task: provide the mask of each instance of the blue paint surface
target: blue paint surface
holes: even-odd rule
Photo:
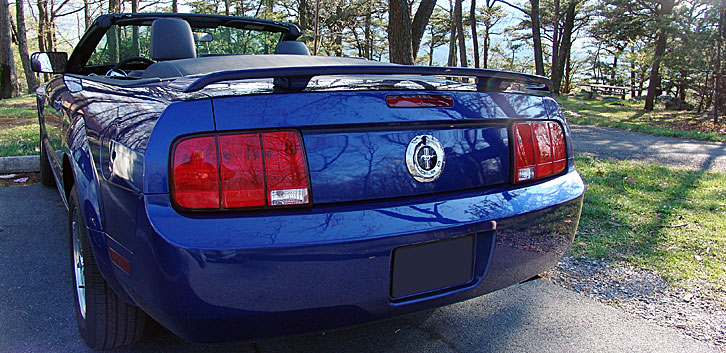
[[[204,97],[204,89],[192,97],[163,83],[125,87],[83,79],[84,91],[70,93],[55,79],[39,97],[44,146],[59,144],[60,154],[50,160],[62,193],[65,174],[76,184],[100,270],[111,286],[123,299],[135,303],[170,330],[192,341],[215,342],[294,334],[351,325],[427,309],[474,297],[527,279],[553,266],[572,242],[580,215],[584,184],[574,168],[569,132],[556,102],[550,98],[508,93],[452,91],[453,107],[391,109],[385,105],[386,94],[412,94],[402,90],[278,93],[228,97]],[[169,192],[169,162],[172,144],[183,135],[294,128],[302,133],[314,204],[299,209],[185,213],[172,208]],[[396,247],[472,234],[475,238],[473,281],[395,299],[391,297],[391,255]],[[509,125],[523,119],[555,120],[565,125],[569,157],[568,168],[563,174],[530,184],[513,186]],[[405,167],[405,148],[412,138],[423,134],[437,137],[445,151],[445,166],[439,178],[429,183],[416,182]],[[108,246],[130,260],[131,275],[119,271],[108,258]],[[52,106],[59,97],[62,101],[58,113]],[[437,94],[441,91],[415,91],[422,94]]]

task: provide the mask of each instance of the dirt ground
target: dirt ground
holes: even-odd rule
[[[689,118],[690,113],[686,114],[677,114],[670,112],[666,113],[661,113],[659,118],[653,121],[655,125],[674,130],[686,130],[704,132],[706,133],[713,132],[726,135],[726,117],[722,117],[719,119],[719,123],[714,123],[712,118],[705,114],[698,115],[694,114]]]
[[[17,126],[28,125],[37,122],[37,119],[30,118],[14,117],[0,117],[0,130]]]
[[[28,117],[10,116],[0,116],[0,130],[17,126],[21,126],[31,124],[37,122],[37,118]],[[22,108],[26,108],[31,110],[35,110],[36,106],[35,100],[24,99],[22,100],[14,100],[10,101],[6,100],[0,100],[0,107]]]
[[[18,108],[35,108],[36,102],[35,100],[26,100],[24,97],[22,100],[6,101],[0,101],[0,106],[6,106]]]
[[[26,186],[35,184],[40,182],[40,178],[39,173],[11,173],[7,174],[0,174],[0,186]],[[27,181],[21,182],[14,182],[14,180],[22,179],[28,177]]]

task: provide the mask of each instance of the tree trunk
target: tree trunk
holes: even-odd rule
[[[336,6],[335,17],[334,26],[330,29],[334,29],[334,40],[335,46],[334,50],[335,56],[339,57],[343,57],[342,50],[342,38],[344,26],[343,21],[343,10],[342,6],[341,1],[338,1],[338,5]]]
[[[559,67],[558,60],[558,53],[560,45],[558,35],[559,37],[560,1],[558,0],[554,0],[554,12],[552,40],[552,49],[551,72],[554,77],[554,73],[557,67]]]
[[[468,67],[466,48],[465,43],[465,37],[463,27],[463,18],[462,11],[463,3],[462,5],[463,0],[455,0],[454,20],[456,27],[458,41],[460,60],[461,67]]]
[[[12,59],[10,26],[9,5],[7,0],[0,0],[0,99],[11,98],[13,94],[13,86],[11,60]]]
[[[571,81],[572,77],[571,66],[571,52],[567,57],[565,65],[564,86],[563,84],[564,89],[561,89],[562,93],[569,93],[570,91]]]
[[[434,37],[434,31],[432,27],[431,29],[431,33],[430,33],[432,40],[430,41],[429,54],[428,66],[432,66],[433,65],[433,61],[434,49],[435,49],[433,37]]]
[[[613,56],[613,66],[611,74],[611,80],[610,78],[611,85],[616,85],[616,76],[618,61],[618,53],[614,53]]]
[[[680,80],[678,89],[679,93],[679,98],[683,101],[687,100],[686,99],[687,81],[687,73],[685,70],[681,70],[680,75]]]
[[[38,0],[37,4],[38,10],[38,32],[37,30],[39,52],[47,51],[45,43],[46,20],[47,4],[47,0]]]
[[[705,99],[708,94],[709,90],[709,88],[710,76],[708,71],[706,71],[705,79],[704,81],[703,88],[700,90],[699,95],[699,103],[697,107],[697,114],[700,114],[703,110]]]
[[[558,64],[552,68],[552,73],[553,90],[556,94],[560,93],[561,82],[564,71],[565,61],[569,57],[572,43],[572,33],[574,29],[576,3],[575,1],[571,1],[566,11],[565,24],[563,30],[563,35],[560,41],[560,47],[558,50],[558,56],[556,60],[552,60]]]
[[[319,32],[319,25],[320,7],[320,3],[319,5],[320,0],[316,0],[315,7],[315,21],[314,38],[313,55],[317,55],[318,54]]]
[[[369,60],[373,59],[372,58],[372,47],[371,42],[372,44],[371,27],[371,15],[370,0],[368,3],[368,11],[366,12],[365,23],[365,27],[364,38],[365,42],[364,47],[364,57]]]
[[[85,25],[84,30],[87,30],[90,26],[92,22],[91,15],[91,13],[88,0],[83,0],[84,6],[84,23]],[[17,1],[21,1],[23,0],[19,0]]]
[[[490,42],[490,33],[491,29],[488,20],[486,24],[485,22],[485,29],[483,46],[482,51],[482,68],[488,68],[488,62]]]
[[[132,56],[139,56],[140,54],[139,26],[132,26]],[[139,0],[131,0],[132,13],[137,13],[138,11]]]
[[[389,52],[390,62],[395,63],[409,65],[413,65],[412,42],[411,31],[410,8],[407,0],[389,0],[389,19],[388,30]]]
[[[630,46],[631,52],[630,73],[631,98],[632,99],[636,98],[635,97],[635,82],[636,78],[635,65],[635,50],[633,45]]]
[[[172,11],[173,13],[177,13],[178,11],[178,5],[177,0],[172,0]],[[116,0],[109,0],[112,1],[118,1]]]
[[[116,27],[112,27],[107,33],[108,48],[109,58],[109,62],[113,63],[117,63],[119,60],[119,41],[117,29]],[[118,13],[119,4],[119,0],[109,0],[109,13]]]
[[[411,26],[412,54],[414,61],[418,55],[418,53],[422,39],[436,4],[436,0],[422,0],[418,7]]]
[[[454,7],[452,1],[453,0],[449,0],[450,10],[449,9],[450,14],[449,18],[451,19],[450,26],[449,51],[447,63],[447,66],[456,66],[456,60],[457,62],[456,53],[456,25],[454,19]],[[453,1],[459,1],[455,0]]]
[[[307,0],[300,0],[298,8],[298,23],[300,28],[303,32],[307,30],[308,25],[307,18],[307,13],[308,9]],[[225,0],[225,14],[229,14],[229,0]]]
[[[26,28],[24,14],[23,0],[16,0],[16,7],[17,29],[17,38],[20,57],[26,79],[28,89],[28,93],[32,93],[38,85],[35,75],[31,68],[26,33]]]
[[[540,23],[539,0],[530,0],[531,8],[531,12],[530,14],[532,27],[533,41],[533,47],[535,63],[535,73],[538,75],[545,75],[543,60],[542,44],[541,40]]]
[[[478,42],[478,38],[476,29],[477,25],[476,16],[476,0],[471,0],[470,12],[469,13],[471,31],[472,35],[472,39],[474,59],[474,67],[479,69],[480,65],[479,48]]]
[[[50,4],[46,3],[47,8],[46,9],[46,24],[45,28],[46,42],[46,49],[49,51],[55,51],[55,42],[54,38],[55,34],[54,30],[56,29],[53,21],[54,19],[53,12],[54,5],[53,0],[50,0]]]
[[[715,125],[719,121],[718,117],[720,112],[726,110],[726,92],[724,92],[726,80],[723,76],[724,76],[726,70],[723,70],[721,61],[725,55],[724,41],[726,40],[726,1],[721,0],[721,4],[718,27],[717,53],[716,66],[714,73],[714,100],[713,121]]]
[[[667,40],[667,32],[665,26],[669,24],[665,22],[671,13],[674,5],[674,0],[661,0],[661,5],[658,22],[660,28],[658,29],[657,33],[655,50],[649,80],[648,90],[644,109],[651,112],[654,108],[654,104],[656,95],[656,91],[660,85],[659,67],[666,48]]]

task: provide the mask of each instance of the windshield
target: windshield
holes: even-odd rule
[[[242,29],[232,27],[220,26],[215,28],[192,28],[195,36],[197,56],[225,55],[230,54],[269,54],[273,52],[276,44],[280,41],[280,33]],[[122,26],[112,25],[99,42],[87,63],[88,66],[114,65],[122,59],[137,56],[149,58],[150,26],[142,25],[126,25]]]

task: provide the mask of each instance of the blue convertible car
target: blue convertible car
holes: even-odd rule
[[[34,71],[59,74],[37,90],[41,143],[41,179],[45,185],[56,185],[68,208],[70,252],[77,322],[83,339],[91,348],[108,348],[138,342],[149,316],[186,340],[198,342],[218,342],[297,334],[358,324],[424,310],[468,299],[528,280],[556,264],[573,240],[581,210],[584,184],[574,168],[569,129],[544,77],[490,70],[392,65],[355,58],[310,56],[298,30],[294,24],[239,17],[186,14],[112,14],[96,18],[69,58],[65,53],[35,53],[32,58]]]

